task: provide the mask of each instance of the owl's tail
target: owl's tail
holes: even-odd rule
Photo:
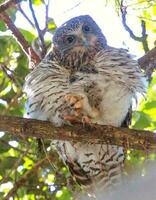
[[[120,186],[122,182],[123,166],[123,154],[118,154],[118,158],[115,152],[114,154],[106,158],[104,163],[100,163],[100,159],[95,163],[95,167],[93,167],[88,165],[94,160],[87,160],[85,164],[89,166],[87,171],[80,163],[75,160],[71,160],[67,159],[66,163],[71,173],[74,177],[77,183],[82,186],[82,188],[90,194],[94,196],[95,193],[102,191],[111,192],[112,189],[118,188],[119,184]],[[105,154],[101,159],[103,159],[106,155],[106,151]],[[96,166],[97,163],[97,168]]]

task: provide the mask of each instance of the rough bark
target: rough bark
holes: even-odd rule
[[[123,146],[126,148],[131,148],[145,150],[156,150],[156,134],[149,131],[137,130],[126,128],[120,128],[109,126],[103,126],[97,125],[85,126],[81,123],[77,123],[71,126],[55,127],[49,122],[31,119],[20,118],[18,117],[0,116],[0,131],[4,131],[9,133],[18,137],[24,136],[25,137],[31,137],[51,139],[63,140],[79,142],[85,142],[102,143]]]

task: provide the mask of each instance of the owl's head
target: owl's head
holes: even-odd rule
[[[100,28],[99,27],[91,17],[87,15],[83,15],[71,19],[62,25],[61,27],[57,28],[55,33],[53,37],[54,51],[59,62],[60,61],[63,65],[68,66],[74,68],[78,68],[79,66],[88,64],[99,51],[103,49],[107,46],[107,43],[105,38]]]

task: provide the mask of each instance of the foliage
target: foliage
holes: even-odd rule
[[[29,176],[26,177],[26,181],[13,193],[16,200],[19,199],[28,199],[32,200],[37,199],[43,200],[54,199],[59,199],[63,200],[72,199],[71,191],[71,187],[68,187],[70,180],[71,182],[70,176],[68,171],[58,157],[54,148],[50,145],[50,141],[44,141],[44,146],[41,142],[42,147],[40,151],[36,140],[32,138],[27,139],[25,138],[16,138],[11,135],[0,132],[0,199],[2,199],[17,182],[22,179],[23,176],[30,172]],[[2,20],[0,23],[0,99],[0,113],[5,115],[24,116],[25,114],[25,104],[26,98],[22,91],[25,76],[28,72],[28,60],[21,48],[5,26]],[[150,130],[154,131],[156,127],[156,74],[153,74],[153,79],[149,86],[146,99],[142,101],[137,111],[134,112],[132,126],[133,128]],[[156,33],[156,29],[154,25],[156,17],[156,4],[154,1],[140,0],[134,0],[129,3],[130,14],[135,14],[138,20],[143,19],[146,21],[148,37],[148,43],[151,49],[153,47],[154,39],[154,34]],[[127,173],[129,173],[137,168],[141,175],[145,170],[145,166],[144,163],[147,157],[152,161],[155,160],[156,155],[154,154],[145,155],[141,152],[132,150],[128,150],[127,159]],[[26,30],[22,27],[19,29],[30,44],[37,38],[37,36],[33,26],[31,30]],[[39,166],[37,170],[31,172],[31,171],[41,159],[42,159],[49,155],[53,155],[53,159],[50,159]],[[48,21],[48,28],[47,32],[53,33],[56,27],[54,20],[49,18]],[[38,6],[44,5],[44,0],[33,0],[33,5]],[[18,10],[17,8],[9,12],[13,20],[16,21],[16,14]],[[136,46],[141,44],[136,43]],[[72,183],[73,186],[78,187]],[[1,4],[4,1],[0,1]]]

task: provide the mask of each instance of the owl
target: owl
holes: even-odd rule
[[[53,37],[53,47],[36,68],[27,75],[24,89],[27,94],[28,100],[27,104],[29,117],[42,120],[48,120],[55,126],[61,126],[64,124],[72,124],[75,119],[83,122],[81,123],[90,123],[104,125],[110,125],[118,127],[128,125],[132,100],[136,98],[136,93],[145,94],[144,76],[140,70],[136,61],[132,59],[125,49],[110,47],[107,43],[106,39],[101,30],[94,20],[89,15],[82,15],[71,19],[55,30]],[[63,160],[67,165],[71,173],[78,183],[87,191],[94,192],[117,187],[122,182],[123,172],[124,152],[123,148],[115,145],[98,144],[82,142],[72,142],[59,140],[54,142]]]

